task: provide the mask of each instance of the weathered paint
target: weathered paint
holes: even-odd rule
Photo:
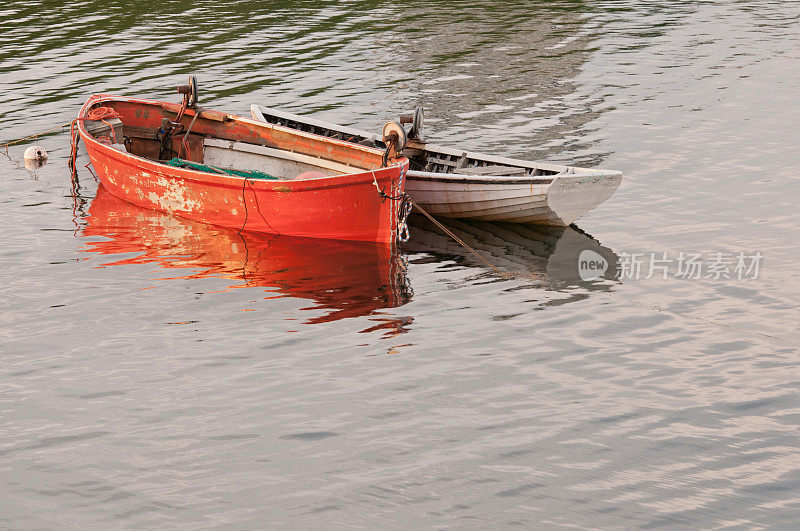
[[[392,197],[400,195],[405,187],[400,171],[408,168],[408,160],[403,157],[387,168],[380,168],[382,151],[235,116],[225,115],[226,122],[220,121],[218,113],[201,110],[191,131],[226,140],[241,141],[328,159],[362,169],[356,173],[315,179],[288,181],[269,181],[214,174],[169,166],[153,160],[116,150],[95,140],[79,122],[79,131],[100,180],[111,193],[133,203],[202,222],[239,229],[296,236],[391,243],[396,242],[398,202],[380,197],[374,183]],[[119,113],[125,127],[159,127],[162,118],[177,113],[178,105],[165,102],[102,95],[89,98],[80,111],[81,119],[95,106],[109,106]],[[195,111],[188,109],[183,119],[187,127],[194,117]]]

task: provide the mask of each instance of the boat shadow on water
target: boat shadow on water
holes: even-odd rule
[[[477,257],[426,218],[414,214],[409,220],[411,239],[402,247],[410,253],[422,253],[428,257],[411,258],[412,264],[430,261],[455,263],[462,266],[482,269],[488,273],[496,274],[483,260],[487,261],[501,272],[504,277],[527,281],[539,288],[550,290],[566,290],[580,287],[569,298],[550,301],[547,305],[554,305],[586,298],[590,291],[606,291],[619,282],[619,257],[614,252],[574,225],[563,227],[454,219],[438,220],[482,257]]]
[[[266,288],[269,298],[284,296],[309,300],[315,303],[303,310],[324,310],[323,314],[307,319],[306,324],[323,323],[351,317],[369,316],[377,323],[363,332],[382,330],[389,335],[401,333],[413,319],[381,314],[381,310],[402,306],[412,298],[413,292],[407,274],[408,257],[415,263],[432,262],[476,268],[482,273],[495,274],[489,267],[423,217],[411,216],[411,239],[398,251],[382,244],[261,234],[218,227],[139,207],[115,197],[101,185],[90,205],[81,236],[97,240],[86,242],[88,252],[105,256],[128,255],[102,262],[103,267],[131,264],[156,264],[166,270],[182,270],[176,274],[162,279],[189,279],[220,278],[234,281],[229,288]],[[608,290],[617,278],[617,255],[576,227],[555,227],[458,220],[445,220],[445,226],[500,270],[544,289],[559,290],[571,287],[587,288],[549,305],[584,299],[590,290]],[[579,259],[587,250],[605,262],[606,270],[597,281],[584,282],[579,273]]]

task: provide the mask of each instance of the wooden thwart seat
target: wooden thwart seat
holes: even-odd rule
[[[525,175],[526,169],[519,167],[496,165],[488,165],[490,166],[467,167],[454,170],[454,173],[465,175],[486,176],[518,176]]]

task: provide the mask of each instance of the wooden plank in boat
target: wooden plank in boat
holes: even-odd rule
[[[442,158],[428,154],[427,161],[429,165],[436,164],[441,164],[449,166],[454,166],[455,162],[447,158]]]
[[[489,176],[518,176],[525,175],[525,168],[495,165],[488,165],[490,166],[467,167],[457,169],[458,174],[468,175]]]
[[[200,107],[196,109],[187,109],[185,112],[185,116],[192,116],[197,112],[198,117],[219,122],[226,122],[231,120],[230,116],[228,114]],[[162,104],[160,106],[166,115],[173,116],[177,116],[178,111]]]
[[[129,126],[125,126],[125,132],[128,137],[144,139],[155,140],[158,138],[158,128],[152,127]]]
[[[325,136],[332,136],[337,133],[341,133],[341,139],[346,140],[353,138],[353,142],[358,143],[365,141],[384,147],[378,136],[378,135],[346,126],[342,126],[322,121],[309,117],[296,115],[275,109],[270,109],[253,105],[251,108],[251,113],[256,120],[264,121],[268,123],[278,124],[290,122],[293,124],[288,126],[294,128],[301,128],[296,125],[305,125],[311,128],[315,128],[319,131],[309,130],[306,131]]]
[[[213,154],[213,165],[241,169],[263,169],[258,165],[264,163],[263,157],[271,157],[275,159],[289,160],[311,167],[301,169],[295,173],[322,168],[342,174],[356,173],[364,169],[343,164],[333,161],[299,153],[246,143],[212,138],[206,138],[203,143],[206,148],[218,148],[217,152]],[[256,165],[252,167],[244,166],[247,160],[253,161]],[[256,155],[256,158],[250,157],[243,158],[242,154]],[[211,152],[207,149],[206,154],[211,156]]]
[[[199,117],[220,122],[225,122],[229,120],[229,116],[225,113],[220,112],[198,107],[197,112],[199,113]]]
[[[123,122],[118,118],[113,118],[102,121],[84,120],[84,124],[88,132],[95,138],[106,137],[113,140],[114,138],[118,142],[122,142],[123,136]]]

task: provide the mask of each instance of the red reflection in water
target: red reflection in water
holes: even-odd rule
[[[193,272],[170,278],[197,279],[210,277],[225,278],[238,281],[230,288],[255,287],[274,288],[265,299],[274,298],[276,294],[313,300],[315,305],[306,309],[329,309],[325,315],[309,319],[307,323],[318,323],[368,315],[380,309],[399,306],[409,299],[403,262],[397,251],[388,246],[369,242],[352,242],[260,234],[235,231],[175,217],[161,212],[144,209],[119,199],[100,186],[88,210],[87,226],[83,230],[83,236],[104,236],[106,241],[87,242],[90,252],[106,255],[138,253],[134,256],[102,264],[106,266],[154,263],[165,269],[188,268]],[[399,332],[404,320],[381,317],[381,328],[392,328]],[[396,326],[387,325],[387,321],[396,321]]]

